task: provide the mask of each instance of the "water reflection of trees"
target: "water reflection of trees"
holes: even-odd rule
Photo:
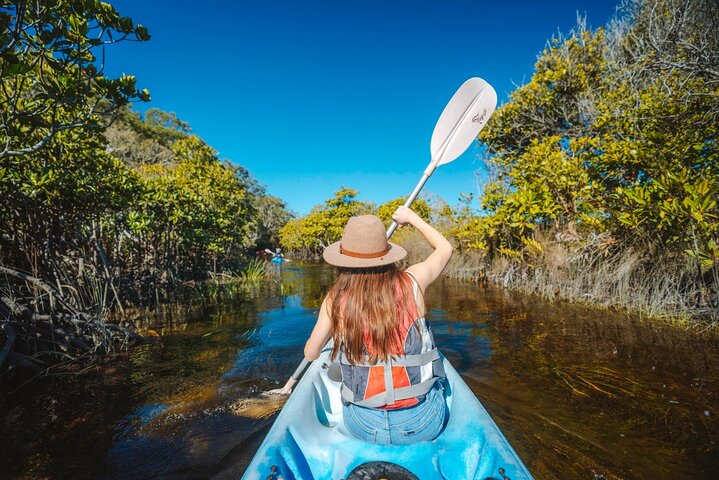
[[[301,306],[308,309],[318,309],[321,305],[323,299],[332,284],[336,275],[336,268],[325,264],[317,263],[310,263],[308,264],[290,264],[290,266],[286,267],[282,277],[283,285],[290,285],[297,294],[301,296]]]
[[[716,338],[706,337],[610,312],[594,310],[444,279],[431,286],[427,293],[428,317],[439,346],[491,414],[536,478],[687,478],[709,478],[719,467],[716,449],[719,351]],[[226,467],[236,472],[246,465],[263,437],[257,433],[268,421],[239,417],[224,408],[241,398],[249,397],[292,370],[301,357],[302,339],[295,332],[308,327],[336,272],[332,267],[317,265],[299,266],[293,262],[260,288],[249,294],[208,299],[176,307],[153,325],[163,335],[130,353],[126,359],[93,374],[49,382],[4,405],[3,423],[8,460],[0,460],[0,470],[43,476],[55,471],[60,476],[96,478],[110,448],[125,478],[139,478],[149,467],[213,471],[218,452],[233,448]],[[141,432],[127,419],[138,410],[159,405],[171,408]],[[271,323],[293,337],[281,344],[258,339]],[[238,360],[238,353],[260,352],[234,377],[226,375]],[[127,423],[134,440],[124,443],[114,438]]]
[[[286,284],[280,276],[273,276],[263,283],[241,286],[235,289],[220,285],[194,287],[195,295],[183,297],[185,301],[161,306],[147,313],[145,327],[156,330],[159,336],[149,343],[134,350],[129,355],[129,366],[126,374],[134,385],[152,385],[143,401],[175,405],[211,400],[217,393],[216,383],[222,375],[232,367],[237,352],[247,348],[252,342],[252,334],[257,327],[261,313],[281,308],[286,294],[295,288],[291,282]]]
[[[559,302],[547,302],[531,296],[522,296],[491,289],[484,290],[459,282],[444,281],[432,286],[428,294],[430,308],[441,306],[447,322],[485,325],[487,329],[464,329],[462,333],[490,338],[489,357],[483,358],[480,349],[463,352],[477,359],[473,362],[463,361],[461,373],[498,421],[538,477],[580,478],[596,472],[608,478],[680,478],[689,470],[699,478],[718,468],[716,445],[718,438],[715,406],[719,389],[717,339],[626,316],[618,312],[599,311]],[[644,454],[647,450],[662,452],[662,461]],[[456,339],[448,339],[450,350],[456,346]]]

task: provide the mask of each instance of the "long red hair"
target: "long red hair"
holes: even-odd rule
[[[331,320],[334,344],[332,358],[336,357],[341,345],[350,363],[362,363],[364,355],[368,355],[370,363],[387,360],[389,356],[401,354],[406,330],[404,319],[414,320],[419,317],[419,310],[414,297],[412,281],[408,273],[398,270],[394,263],[386,266],[367,268],[342,268],[337,279],[328,294],[329,316]]]

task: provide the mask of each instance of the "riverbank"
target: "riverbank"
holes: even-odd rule
[[[709,329],[716,331],[719,327],[719,269],[710,270],[702,277],[697,276],[696,267],[681,256],[643,251],[630,248],[612,249],[607,237],[596,236],[586,239],[575,238],[569,239],[554,235],[537,235],[532,257],[514,258],[498,255],[493,258],[478,250],[457,251],[444,273],[449,277],[471,281],[480,285],[491,283],[505,289],[534,294],[549,300],[563,300],[596,308],[618,309],[634,315],[699,330]],[[408,230],[394,239],[410,252],[405,263],[410,264],[423,260],[430,252],[430,248],[417,232]]]
[[[188,315],[190,309],[208,302],[230,301],[236,297],[251,297],[256,294],[263,283],[269,280],[273,272],[269,262],[262,258],[253,258],[237,274],[212,274],[207,280],[182,282],[163,288],[157,285],[153,289],[155,301],[148,305],[134,305],[120,300],[122,292],[113,280],[86,275],[81,278],[66,278],[56,286],[49,282],[19,271],[0,266],[0,274],[5,279],[0,284],[0,379],[6,381],[17,376],[21,382],[33,377],[74,372],[90,366],[101,358],[125,352],[146,340],[160,336],[167,319]]]
[[[4,202],[0,212],[0,374],[19,368],[36,375],[59,363],[83,361],[125,349],[140,341],[128,309],[171,302],[190,285],[227,274],[249,281],[262,275],[249,260],[257,251],[273,244],[271,239],[290,216],[283,201],[268,194],[248,170],[219,157],[217,152],[199,137],[190,133],[190,126],[174,114],[151,108],[141,115],[122,103],[100,115],[103,125],[90,128],[80,122],[76,129],[49,135],[44,142],[22,154],[0,158],[0,192]],[[36,56],[35,49],[22,47],[22,51]],[[51,83],[55,82],[52,72],[46,72]],[[73,102],[73,108],[84,103]]]

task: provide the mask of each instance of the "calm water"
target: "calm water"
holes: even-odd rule
[[[711,479],[719,473],[719,408],[719,340],[608,313],[552,302],[444,279],[428,291],[429,317],[438,345],[478,396],[537,479]],[[242,300],[222,301],[165,315],[156,330],[162,335],[120,359],[79,375],[41,379],[23,387],[3,384],[3,392],[13,391],[0,406],[0,478],[127,479],[162,478],[239,478],[267,431],[280,404],[258,398],[257,393],[283,382],[297,365],[323,295],[332,281],[333,269],[317,265],[290,265],[263,287],[248,291]]]

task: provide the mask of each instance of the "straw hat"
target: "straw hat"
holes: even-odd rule
[[[406,250],[400,246],[387,241],[386,232],[382,221],[374,215],[363,215],[350,218],[345,227],[341,241],[332,244],[325,248],[323,257],[327,263],[340,267],[357,268],[367,268],[390,264],[400,260],[406,256]]]

